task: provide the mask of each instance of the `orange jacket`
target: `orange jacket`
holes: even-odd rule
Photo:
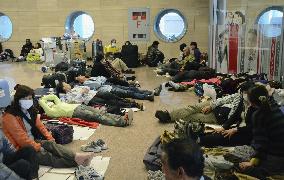
[[[15,116],[9,113],[4,113],[3,118],[2,126],[4,134],[17,150],[25,146],[30,145],[34,147],[36,151],[40,151],[41,145],[41,144],[36,142],[28,137],[28,136],[24,123],[21,118],[22,117]],[[38,113],[36,120],[36,126],[42,134],[47,140],[55,140],[45,127],[40,120],[40,116]]]

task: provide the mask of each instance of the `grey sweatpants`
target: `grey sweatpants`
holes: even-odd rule
[[[123,127],[127,126],[127,123],[123,116],[121,116],[113,114],[108,113],[104,110],[103,109],[99,109],[84,105],[80,105],[75,109],[72,117],[81,119],[92,122],[97,122],[104,125],[115,126],[119,127]]]
[[[198,103],[194,105],[186,106],[188,107],[176,109],[171,112],[170,113],[171,121],[175,122],[176,121],[180,119],[184,120],[185,121],[200,122],[212,124],[217,124],[217,121],[215,116],[213,112],[211,112],[207,114],[203,114],[201,111],[202,108],[210,104],[208,103],[210,102],[206,102],[202,103]]]
[[[77,165],[77,163],[75,161],[75,154],[71,151],[63,146],[59,144],[55,144],[57,143],[53,141],[40,140],[42,141],[36,141],[41,144],[41,145],[44,149],[44,151],[40,151],[36,154],[40,165],[50,166],[56,168],[65,168],[76,167]]]

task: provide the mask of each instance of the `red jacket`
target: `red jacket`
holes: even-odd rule
[[[15,116],[9,113],[4,113],[3,118],[2,126],[4,134],[17,150],[22,147],[30,145],[34,147],[36,151],[40,151],[41,145],[41,144],[34,141],[35,140],[30,139],[27,133],[23,120],[19,116]],[[42,134],[47,140],[55,140],[45,127],[40,120],[40,115],[38,114],[36,119],[36,123],[35,125]]]

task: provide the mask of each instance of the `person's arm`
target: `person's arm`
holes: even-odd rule
[[[235,96],[235,97],[232,102],[232,107],[229,113],[228,118],[228,120],[221,126],[225,129],[227,129],[232,125],[236,123],[237,123],[238,120],[241,120],[239,118],[242,111],[242,107],[243,107],[241,103],[241,98],[242,98],[240,94],[239,96]]]
[[[60,99],[55,95],[46,95],[48,96],[43,96],[39,101],[40,106],[43,108],[46,114],[53,114],[55,109],[48,106],[48,101],[52,101],[56,104],[57,104],[61,103]]]
[[[25,147],[25,146],[29,145],[33,146],[36,151],[40,151],[41,145],[33,140],[29,138],[27,132],[23,130],[16,117],[12,115],[5,115],[3,118],[3,124],[2,122],[4,134],[9,136],[15,140],[17,144],[21,147]]]
[[[36,124],[35,124],[36,126],[42,134],[47,140],[54,140],[54,139],[50,133],[43,124],[40,119],[40,114],[38,114],[36,120]]]
[[[210,105],[212,108],[213,109],[214,109],[218,106],[222,106],[222,105],[231,103],[236,97],[237,96],[239,96],[239,93],[235,93],[235,94],[224,96],[226,97],[216,99],[216,100],[211,102]]]

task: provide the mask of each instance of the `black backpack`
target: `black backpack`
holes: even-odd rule
[[[58,63],[55,67],[55,72],[62,71],[62,72],[67,71],[69,67],[68,63],[64,62],[62,62]]]

